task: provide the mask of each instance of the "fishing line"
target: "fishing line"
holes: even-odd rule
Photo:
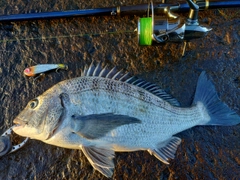
[[[92,36],[105,35],[109,34],[108,35],[112,34],[116,35],[114,34],[125,34],[130,33],[128,34],[135,33],[135,31],[131,30],[127,30],[125,31],[120,31],[110,32],[94,33],[78,34],[63,35],[57,36],[38,37],[34,38],[35,37],[31,38],[17,39],[10,39],[4,40],[0,40],[0,43],[12,42],[17,41],[23,41],[40,40],[56,39],[58,38],[68,38],[77,37]]]
[[[225,14],[226,10],[223,10],[217,9],[220,14],[227,20],[229,20],[236,17],[240,12],[240,11],[238,11],[232,15],[230,15],[226,13]]]

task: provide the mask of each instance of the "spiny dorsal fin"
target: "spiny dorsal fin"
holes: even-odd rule
[[[101,71],[99,75],[99,77],[106,77],[106,76],[109,72],[109,70],[107,66],[107,64]]]
[[[99,75],[101,71],[102,70],[101,65],[99,62],[95,69],[93,73],[93,76],[99,76]]]
[[[155,84],[148,82],[135,76],[131,76],[130,73],[123,73],[122,70],[118,71],[116,67],[109,69],[106,65],[103,69],[100,61],[95,67],[93,61],[89,67],[86,65],[83,72],[82,71],[81,76],[91,76],[102,77],[110,79],[116,80],[130,84],[140,87],[157,96],[168,102],[172,105],[176,106],[180,106],[179,102],[160,88]]]

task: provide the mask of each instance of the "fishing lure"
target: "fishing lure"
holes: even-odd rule
[[[68,68],[68,66],[64,64],[40,64],[38,65],[29,67],[24,70],[24,74],[27,76],[34,76],[39,74],[43,74],[45,72],[56,69],[57,72],[58,69],[62,69],[67,70]]]
[[[13,130],[12,129],[16,126],[12,126],[12,127],[5,131],[0,137],[0,157],[5,155],[16,151],[25,145],[26,143],[29,139],[28,137],[24,139],[22,143],[13,146],[11,140],[10,135],[11,135]]]

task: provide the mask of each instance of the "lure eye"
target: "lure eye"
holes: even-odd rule
[[[24,70],[24,74],[27,75],[31,72],[31,69],[29,68],[27,68]]]
[[[31,72],[31,69],[30,68],[27,68],[23,71],[27,73]]]
[[[30,68],[26,68],[24,71],[24,74],[27,76],[33,76],[36,74],[34,72],[36,71],[34,69],[36,68],[32,67],[28,67]]]
[[[32,109],[36,108],[38,104],[39,100],[38,102],[38,99],[34,99],[29,103],[31,104],[29,104]]]

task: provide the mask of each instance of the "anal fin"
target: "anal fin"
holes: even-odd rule
[[[164,163],[167,164],[169,164],[169,159],[174,159],[176,151],[178,146],[181,142],[181,139],[177,137],[171,137],[171,138],[163,142],[159,143],[155,149],[150,149],[148,150],[150,154],[152,154],[158,159]]]

